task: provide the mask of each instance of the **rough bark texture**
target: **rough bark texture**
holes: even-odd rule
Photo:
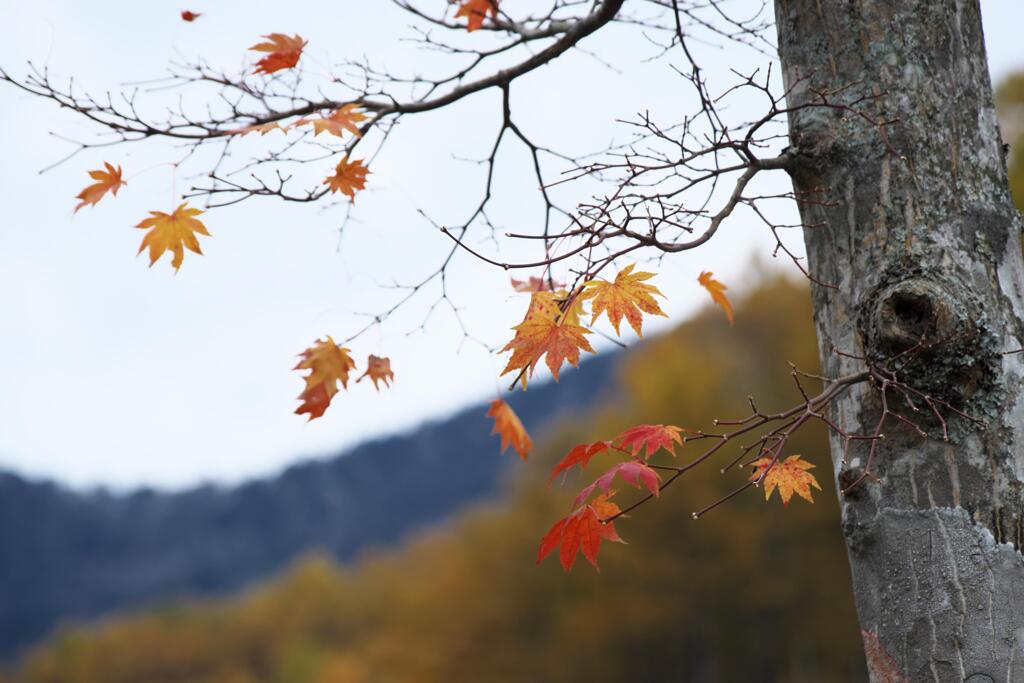
[[[781,56],[792,106],[813,98],[802,77],[821,88],[854,83],[854,90],[881,95],[872,108],[879,117],[900,119],[887,130],[896,155],[890,154],[876,129],[831,110],[803,110],[791,116],[791,145],[802,161],[792,177],[797,190],[825,189],[834,205],[801,207],[806,224],[827,223],[804,232],[813,276],[839,286],[836,290],[814,286],[814,308],[823,365],[833,377],[864,368],[862,362],[837,356],[830,347],[873,358],[889,357],[925,334],[932,340],[967,335],[919,360],[904,378],[913,386],[935,394],[985,421],[984,431],[952,417],[948,444],[942,440],[940,422],[898,403],[934,437],[925,441],[899,422],[886,424],[876,467],[881,482],[862,485],[841,500],[843,530],[847,542],[860,621],[870,641],[882,646],[908,681],[1024,681],[1024,407],[1022,355],[1002,355],[1001,351],[1024,347],[1024,280],[1020,244],[1020,218],[1011,201],[993,104],[977,0],[775,0]],[[881,412],[877,390],[865,384],[846,394],[836,405],[835,417],[849,431],[871,433]],[[849,484],[851,472],[843,472],[841,440],[833,436],[832,449],[836,477]],[[854,448],[847,469],[856,474],[865,467],[866,442]],[[895,680],[881,661],[869,662],[874,681]]]

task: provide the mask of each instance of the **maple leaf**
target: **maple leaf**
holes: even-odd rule
[[[157,211],[150,211],[150,216],[136,225],[137,228],[149,230],[141,242],[138,253],[149,247],[150,267],[169,249],[173,254],[172,265],[177,272],[183,261],[185,247],[197,254],[202,254],[197,235],[211,236],[203,223],[195,217],[202,214],[201,210],[189,207],[186,201],[180,205],[170,214]]]
[[[621,514],[621,510],[619,506],[611,500],[618,492],[614,489],[600,494],[590,501],[589,505],[593,508],[601,520],[606,520]]]
[[[368,375],[374,384],[375,389],[379,390],[378,381],[382,381],[386,386],[390,387],[390,381],[394,381],[394,375],[391,369],[390,363],[390,359],[386,357],[380,357],[370,354],[367,363],[367,370],[355,381],[359,382]]]
[[[308,413],[308,420],[321,417],[338,391],[338,381],[346,390],[350,372],[357,367],[349,354],[349,349],[339,346],[329,335],[323,340],[316,340],[313,345],[299,354],[301,359],[294,370],[311,370],[308,376],[304,377],[305,388],[298,398],[304,403],[295,411],[296,414]]]
[[[343,137],[343,131],[347,130],[357,137],[362,136],[357,124],[370,118],[358,109],[359,105],[355,103],[349,103],[333,111],[329,116],[316,119],[299,119],[293,126],[312,124],[314,128],[314,137],[325,131],[338,137]]]
[[[581,469],[587,465],[592,458],[601,453],[608,451],[610,442],[604,441],[596,441],[598,442],[578,444],[572,448],[566,456],[553,468],[549,478],[549,482],[553,480],[557,475],[570,469],[575,465],[579,465]]]
[[[467,31],[471,32],[481,28],[488,12],[495,19],[498,15],[498,4],[497,0],[463,0],[458,10],[455,15],[456,18],[463,17],[467,17]]]
[[[614,282],[600,280],[587,282],[582,297],[588,299],[593,298],[592,317],[591,324],[595,322],[602,312],[606,313],[617,334],[620,334],[619,325],[624,316],[638,335],[642,336],[642,313],[667,317],[653,296],[664,296],[656,287],[645,282],[656,274],[648,272],[633,272],[634,264],[630,264],[617,274]]]
[[[501,438],[501,454],[505,452],[511,444],[522,460],[526,460],[533,446],[532,441],[519,418],[513,410],[505,401],[499,399],[491,402],[486,417],[492,417],[495,421],[491,434],[499,434]]]
[[[275,130],[285,130],[276,122],[270,122],[262,124],[256,124],[233,130],[226,132],[230,135],[236,135],[243,137],[251,133],[256,132],[260,133],[261,137]]]
[[[524,281],[513,278],[511,278],[511,283],[514,290],[518,292],[538,292],[560,290],[565,286],[548,278],[529,276],[528,280]]]
[[[640,460],[632,460],[619,463],[613,466],[592,483],[582,489],[575,499],[573,505],[578,506],[585,502],[588,497],[597,490],[608,493],[615,477],[619,476],[622,480],[637,488],[645,486],[652,495],[657,497],[660,493],[659,483],[660,478],[656,471]]]
[[[531,376],[541,357],[545,355],[547,364],[556,382],[561,365],[567,361],[574,366],[578,366],[581,349],[594,354],[594,350],[585,336],[591,331],[569,322],[560,323],[546,317],[537,317],[527,320],[514,327],[516,335],[500,352],[512,351],[512,355],[501,375],[518,370],[522,371],[524,389],[527,376]]]
[[[648,460],[660,447],[675,455],[674,444],[684,445],[680,433],[687,430],[675,426],[658,424],[656,425],[640,425],[627,429],[614,439],[619,441],[622,448],[631,450],[634,457],[646,446],[646,456]]]
[[[267,41],[251,46],[250,50],[267,53],[267,56],[260,59],[254,73],[270,74],[280,70],[294,67],[298,62],[304,48],[308,43],[297,34],[291,37],[280,33],[273,33],[263,36]]]
[[[354,202],[355,192],[365,188],[366,177],[370,172],[360,159],[349,163],[347,155],[336,165],[335,174],[326,178],[322,183],[328,185],[331,193],[339,191],[348,196]]]
[[[798,455],[792,455],[784,461],[776,460],[773,466],[773,457],[763,457],[751,463],[754,470],[748,481],[756,481],[764,475],[763,483],[765,492],[765,500],[769,499],[772,493],[777,487],[784,505],[788,506],[791,497],[795,493],[809,502],[814,503],[810,486],[822,490],[814,475],[807,471],[815,467],[812,463],[805,461]]]
[[[196,13],[188,10],[184,10],[180,12],[181,19],[187,22],[192,22],[199,17],[202,16],[202,13]]]
[[[105,169],[89,171],[89,176],[96,182],[83,189],[75,198],[82,200],[74,209],[75,213],[85,205],[94,205],[102,199],[109,190],[115,197],[120,187],[127,184],[122,178],[122,171],[120,166],[116,167],[104,161]]]
[[[725,312],[730,325],[734,324],[733,310],[731,303],[728,298],[724,293],[727,288],[724,284],[717,280],[713,279],[713,273],[708,271],[702,271],[698,278],[699,284],[705,288],[711,295],[713,302],[721,306]]]
[[[567,311],[563,313],[562,307],[569,295],[565,290],[556,291],[534,291],[531,295],[530,303],[524,321],[534,319],[549,319],[555,321],[567,322],[572,325],[580,326],[580,319],[583,314],[584,300],[578,296]]]
[[[593,505],[585,505],[555,523],[542,539],[538,551],[537,564],[541,562],[556,548],[560,548],[559,558],[561,565],[566,572],[570,571],[576,559],[578,552],[582,550],[583,555],[594,567],[598,568],[597,560],[601,541],[624,542],[617,533],[612,522],[602,522],[600,514]],[[609,504],[605,499],[600,503],[603,512],[607,510]]]

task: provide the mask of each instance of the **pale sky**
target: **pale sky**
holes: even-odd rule
[[[177,276],[166,259],[152,267],[135,253],[143,232],[131,228],[152,209],[172,209],[170,169],[153,166],[180,154],[167,143],[89,151],[43,175],[36,173],[71,150],[49,132],[86,140],[96,132],[74,115],[0,84],[0,182],[5,212],[0,228],[0,467],[77,485],[185,487],[202,481],[230,482],[274,472],[297,460],[331,455],[364,439],[412,427],[494,395],[503,359],[470,342],[464,343],[450,312],[439,308],[422,333],[414,333],[434,297],[428,294],[350,345],[362,370],[367,353],[390,356],[397,381],[377,394],[366,382],[340,394],[323,418],[309,423],[293,413],[303,381],[292,369],[297,353],[324,334],[344,339],[397,296],[380,284],[414,281],[433,270],[450,244],[417,215],[421,207],[443,223],[458,224],[474,204],[482,181],[479,167],[458,159],[484,157],[497,124],[496,93],[485,93],[445,112],[408,119],[374,163],[367,191],[358,196],[357,221],[339,235],[341,212],[257,199],[203,216],[213,237],[202,240],[204,257],[188,254]],[[429,67],[431,60],[400,40],[411,35],[406,22],[388,3],[320,0],[160,1],[0,0],[0,24],[8,28],[0,45],[0,65],[18,75],[30,59],[96,93],[164,75],[168,60],[191,55],[225,67],[238,66],[260,34],[300,32],[310,43],[303,60],[310,72],[362,54],[398,70]],[[656,113],[691,111],[693,98],[666,66],[641,63],[653,50],[634,32],[617,29],[584,45],[622,71],[611,71],[587,55],[575,53],[513,86],[513,107],[520,124],[540,141],[573,152],[595,151],[626,132],[613,122],[646,110]],[[701,270],[712,270],[736,292],[751,284],[746,268],[753,253],[770,254],[771,242],[753,222],[738,214],[706,248],[665,260],[658,268],[670,321],[650,324],[652,332],[677,323],[706,301],[694,280]],[[511,293],[506,273],[460,253],[449,283],[471,333],[493,345],[502,345],[522,315],[525,298]],[[499,172],[499,191],[492,213],[502,228],[533,232],[542,215],[522,150],[510,146]],[[995,80],[1024,64],[1019,38],[1024,8],[1018,0],[983,0],[990,61]],[[104,160],[123,165],[129,184],[119,196],[73,214],[74,197]],[[712,78],[725,79],[727,66],[766,67],[766,57],[742,50],[704,48]],[[191,25],[177,18],[181,8],[206,13]],[[498,247],[479,233],[474,245],[493,254]]]

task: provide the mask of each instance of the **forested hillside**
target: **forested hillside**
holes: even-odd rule
[[[470,502],[494,496],[502,474],[514,457],[499,458],[499,440],[489,435],[491,421],[485,418],[486,405],[482,404],[411,433],[367,443],[334,458],[295,465],[278,476],[227,488],[208,486],[174,494],[142,489],[130,495],[74,492],[50,483],[29,481],[12,474],[0,474],[0,660],[44,635],[58,620],[95,616],[173,597],[226,594],[279,571],[301,553],[319,550],[343,562],[369,546],[386,546],[417,529],[439,521]],[[561,412],[581,408],[603,392],[619,357],[605,353],[589,361],[560,384],[539,383],[527,393],[510,399],[527,426],[538,432]]]
[[[765,505],[761,491],[755,488],[695,522],[690,513],[734,487],[740,473],[719,474],[719,465],[695,469],[659,499],[616,525],[631,547],[603,547],[600,574],[584,564],[566,576],[555,561],[535,565],[537,541],[568,504],[573,486],[545,488],[546,474],[570,444],[608,436],[635,422],[664,422],[706,428],[713,418],[744,415],[746,393],[756,395],[761,409],[781,408],[795,399],[786,358],[811,371],[817,365],[806,286],[775,279],[739,305],[736,328],[728,328],[719,313],[705,315],[627,352],[601,404],[566,421],[542,443],[528,463],[514,463],[518,474],[504,502],[482,504],[447,527],[423,535],[399,551],[369,552],[347,568],[316,554],[245,597],[224,602],[167,605],[136,616],[64,632],[29,657],[16,680],[32,683],[229,682],[270,681],[284,683],[479,681],[864,681],[863,657],[849,590],[848,566],[841,538],[823,433],[810,431],[792,442],[793,450],[819,466],[823,490],[812,505],[796,498],[789,506]],[[366,506],[343,522],[358,527],[391,514],[389,497]],[[456,464],[420,481],[411,497],[430,496],[460,466]],[[494,462],[499,456],[485,449],[472,457]],[[586,372],[564,376],[563,386],[579,382]]]

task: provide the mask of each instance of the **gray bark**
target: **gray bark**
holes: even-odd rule
[[[835,355],[832,347],[871,358],[889,357],[925,334],[932,340],[955,338],[915,363],[905,376],[907,383],[949,401],[985,421],[984,430],[951,417],[949,442],[943,442],[939,420],[898,404],[932,436],[925,441],[906,425],[887,423],[875,470],[881,481],[860,486],[840,500],[861,629],[876,636],[906,681],[1024,681],[1024,404],[1022,355],[1002,355],[1002,351],[1024,347],[1024,273],[1020,245],[1020,219],[1008,192],[1004,155],[997,128],[977,0],[775,0],[780,52],[791,106],[814,99],[803,77],[820,89],[854,83],[852,91],[877,93],[872,112],[899,121],[887,129],[896,155],[889,153],[876,128],[831,110],[805,109],[790,115],[790,145],[801,161],[792,174],[796,190],[824,189],[833,205],[800,207],[805,224],[826,223],[804,232],[813,277],[839,285],[837,290],[812,286],[815,317],[825,373],[835,377],[862,369],[864,362]],[[871,433],[881,411],[878,389],[862,383],[834,405],[837,421],[850,432]],[[853,448],[848,466],[842,463],[842,439],[832,436],[834,475],[845,485],[864,468],[867,443]],[[874,681],[901,680],[886,672],[885,657],[870,656],[869,665]]]

